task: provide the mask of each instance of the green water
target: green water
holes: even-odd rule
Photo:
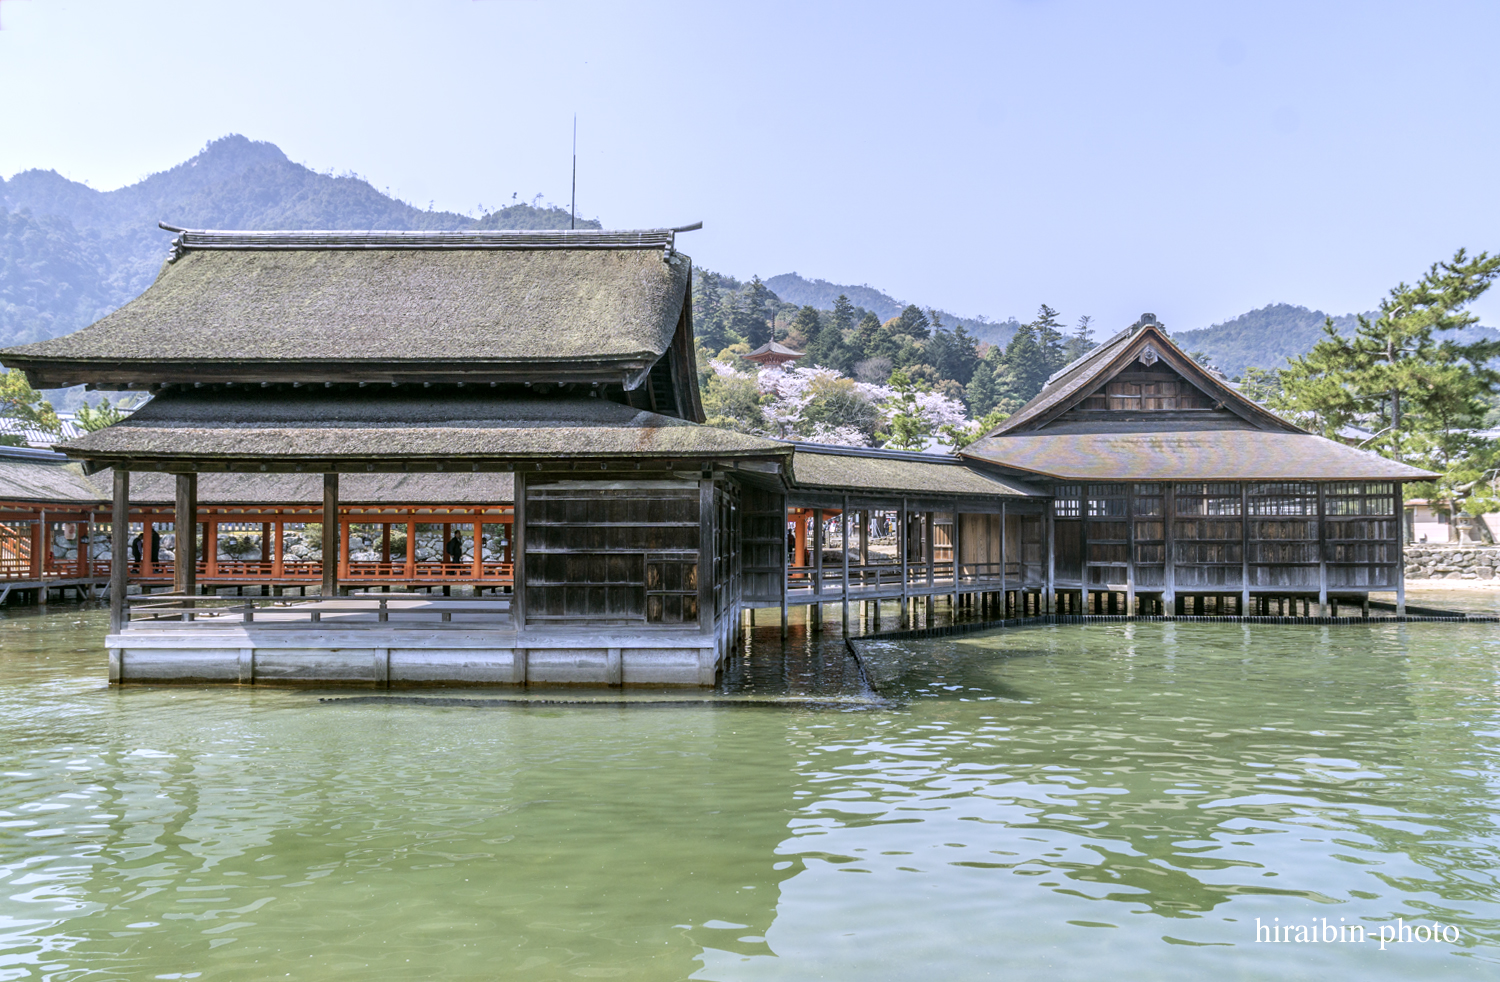
[[[1493,626],[1246,627],[1235,624],[1150,624],[1030,629],[960,640],[863,644],[871,676],[893,705],[877,709],[692,705],[445,707],[399,702],[318,703],[320,693],[266,688],[106,688],[99,611],[0,620],[0,979],[136,979],[1330,979],[1497,978],[1500,933],[1496,811],[1500,720],[1500,630]],[[786,649],[768,633],[730,676],[733,693],[851,691],[840,642],[805,644],[799,628]],[[1256,943],[1256,923],[1362,923],[1372,935],[1396,918],[1456,927],[1458,943]]]

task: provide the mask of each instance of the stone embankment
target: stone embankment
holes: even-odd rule
[[[1405,549],[1405,576],[1408,582],[1415,580],[1494,580],[1500,565],[1500,546],[1485,545],[1433,544],[1410,544]]]

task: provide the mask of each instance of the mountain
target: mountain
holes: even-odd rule
[[[1322,311],[1284,303],[1276,303],[1254,310],[1224,322],[1205,328],[1172,333],[1173,340],[1187,351],[1202,354],[1228,376],[1235,377],[1251,366],[1268,369],[1284,366],[1289,358],[1305,354],[1323,335],[1323,327],[1329,315]],[[1465,341],[1500,338],[1500,331],[1478,325],[1457,333],[1457,339]],[[1334,327],[1343,335],[1352,335],[1357,327],[1357,314],[1333,316]],[[1373,319],[1378,314],[1371,312],[1363,315]]]
[[[190,160],[124,188],[102,193],[50,171],[28,170],[0,182],[0,347],[43,339],[80,329],[141,293],[156,278],[173,235],[157,228],[158,220],[180,227],[254,229],[511,229],[568,228],[568,211],[517,204],[476,219],[452,212],[425,211],[381,193],[356,174],[324,175],[289,160],[276,145],[232,134],[212,142]],[[601,228],[598,220],[584,220],[580,227]]]
[[[873,312],[883,321],[898,316],[907,304],[867,285],[840,285],[821,279],[809,280],[793,272],[774,276],[765,281],[767,287],[783,301],[799,306],[811,306],[821,309],[831,309],[836,298],[842,293],[856,306]],[[972,335],[983,341],[1002,345],[1008,342],[1020,325],[1013,318],[1003,322],[993,322],[984,317],[966,318],[938,310],[946,327],[952,328],[961,325]]]

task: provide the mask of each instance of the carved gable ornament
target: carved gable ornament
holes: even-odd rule
[[[1152,366],[1159,360],[1160,356],[1151,344],[1147,344],[1139,356],[1139,361],[1148,367]]]

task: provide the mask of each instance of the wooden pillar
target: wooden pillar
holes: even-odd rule
[[[784,641],[788,633],[788,580],[790,573],[788,552],[785,546],[785,536],[787,532],[788,519],[785,495],[782,499],[782,518],[779,529],[780,537],[778,548],[781,558],[781,593],[780,597],[781,621],[781,636]]]
[[[154,543],[156,535],[153,522],[150,514],[146,512],[143,516],[141,576],[148,577],[154,573],[154,566],[152,559]]]
[[[1247,611],[1250,604],[1250,584],[1249,567],[1250,545],[1250,516],[1248,510],[1248,501],[1247,486],[1245,482],[1240,482],[1240,499],[1241,509],[1240,516],[1242,527],[1242,603]]]
[[[283,519],[278,518],[274,523],[274,539],[271,558],[272,570],[272,579],[281,579],[284,575],[284,531],[285,523]]]
[[[391,523],[385,521],[382,525],[381,554],[381,560],[382,564],[390,564],[391,532]]]
[[[336,472],[324,473],[322,540],[322,573],[321,592],[324,599],[337,595],[340,558],[338,554],[339,498],[339,478]]]
[[[1319,578],[1318,605],[1318,616],[1326,615],[1328,600],[1327,533],[1325,485],[1322,481],[1316,484],[1317,492],[1316,498],[1317,506],[1318,534],[1318,574]]]
[[[904,629],[908,626],[909,586],[909,563],[908,559],[909,539],[907,499],[902,497],[898,520],[898,546],[901,568],[901,615],[899,619],[899,626]]]
[[[79,526],[78,547],[80,575],[86,579],[91,579],[92,573],[92,559],[91,555],[93,531],[93,516],[91,511],[85,517],[83,522]],[[91,583],[89,587],[91,599],[93,588]]]
[[[338,525],[339,531],[339,582],[345,582],[349,577],[349,559],[350,551],[351,523],[340,520]]]
[[[813,626],[816,631],[822,629],[823,559],[824,511],[820,508],[812,511],[812,546],[814,551],[812,584],[813,588]]]
[[[407,531],[405,565],[405,577],[413,580],[415,576],[416,554],[417,524],[414,517],[409,517],[407,524]]]
[[[524,474],[517,471],[514,476],[513,535],[514,550],[513,557],[513,583],[511,605],[512,616],[516,630],[524,630],[526,626],[526,602],[525,581],[527,560],[525,549],[525,534],[526,483]],[[414,556],[414,547],[410,547],[409,555]]]
[[[849,517],[848,498],[846,494],[842,499],[841,518],[842,602],[842,631],[847,637],[849,625],[850,584],[849,579],[850,528]]]
[[[116,466],[113,471],[113,491],[111,523],[110,610],[110,634],[118,634],[126,622],[126,607],[125,600],[128,580],[129,538],[129,471]]]
[[[473,526],[473,540],[472,575],[476,581],[483,578],[483,527],[482,518],[476,516]],[[700,578],[704,570],[700,564]],[[475,595],[478,596],[478,585],[475,589]]]
[[[1006,511],[1006,503],[1003,498],[1000,503],[999,522],[999,547],[998,551],[1000,568],[1000,619],[1005,619],[1008,612],[1007,582]]]
[[[1136,558],[1134,517],[1135,489],[1134,483],[1126,483],[1126,514],[1127,552],[1125,610],[1126,615],[1136,614],[1135,579]]]
[[[46,543],[46,514],[43,510],[38,513],[36,521],[32,523],[29,575],[32,580],[38,581],[42,579],[45,568],[44,550]]]
[[[174,520],[175,527],[174,592],[185,595],[192,595],[196,590],[196,555],[197,477],[196,473],[176,474],[176,494]]]
[[[716,535],[718,516],[716,506],[714,481],[710,478],[699,478],[699,530],[698,589],[698,613],[701,633],[712,636],[716,627],[716,613],[714,606],[717,539]],[[724,614],[728,615],[732,600],[727,600]]]
[[[1044,502],[1043,506],[1046,510],[1044,529],[1045,537],[1044,545],[1046,556],[1045,579],[1045,612],[1049,615],[1056,613],[1055,566],[1055,498],[1053,502]]]
[[[1167,605],[1174,605],[1175,597],[1175,559],[1174,555],[1175,545],[1174,527],[1175,517],[1175,483],[1167,482],[1163,488],[1163,541],[1165,566],[1164,571],[1164,584],[1162,597],[1163,613],[1170,609]]]
[[[218,520],[212,518],[205,517],[203,538],[204,568],[206,578],[212,578],[218,576],[217,555]],[[262,539],[262,553],[266,552],[265,535]]]
[[[1393,520],[1396,525],[1396,610],[1397,616],[1404,617],[1406,613],[1406,602],[1404,572],[1404,542],[1405,538],[1404,505],[1401,483],[1396,481],[1393,485]]]
[[[272,523],[268,522],[262,522],[261,537],[261,562],[266,562],[271,561],[272,538]]]

